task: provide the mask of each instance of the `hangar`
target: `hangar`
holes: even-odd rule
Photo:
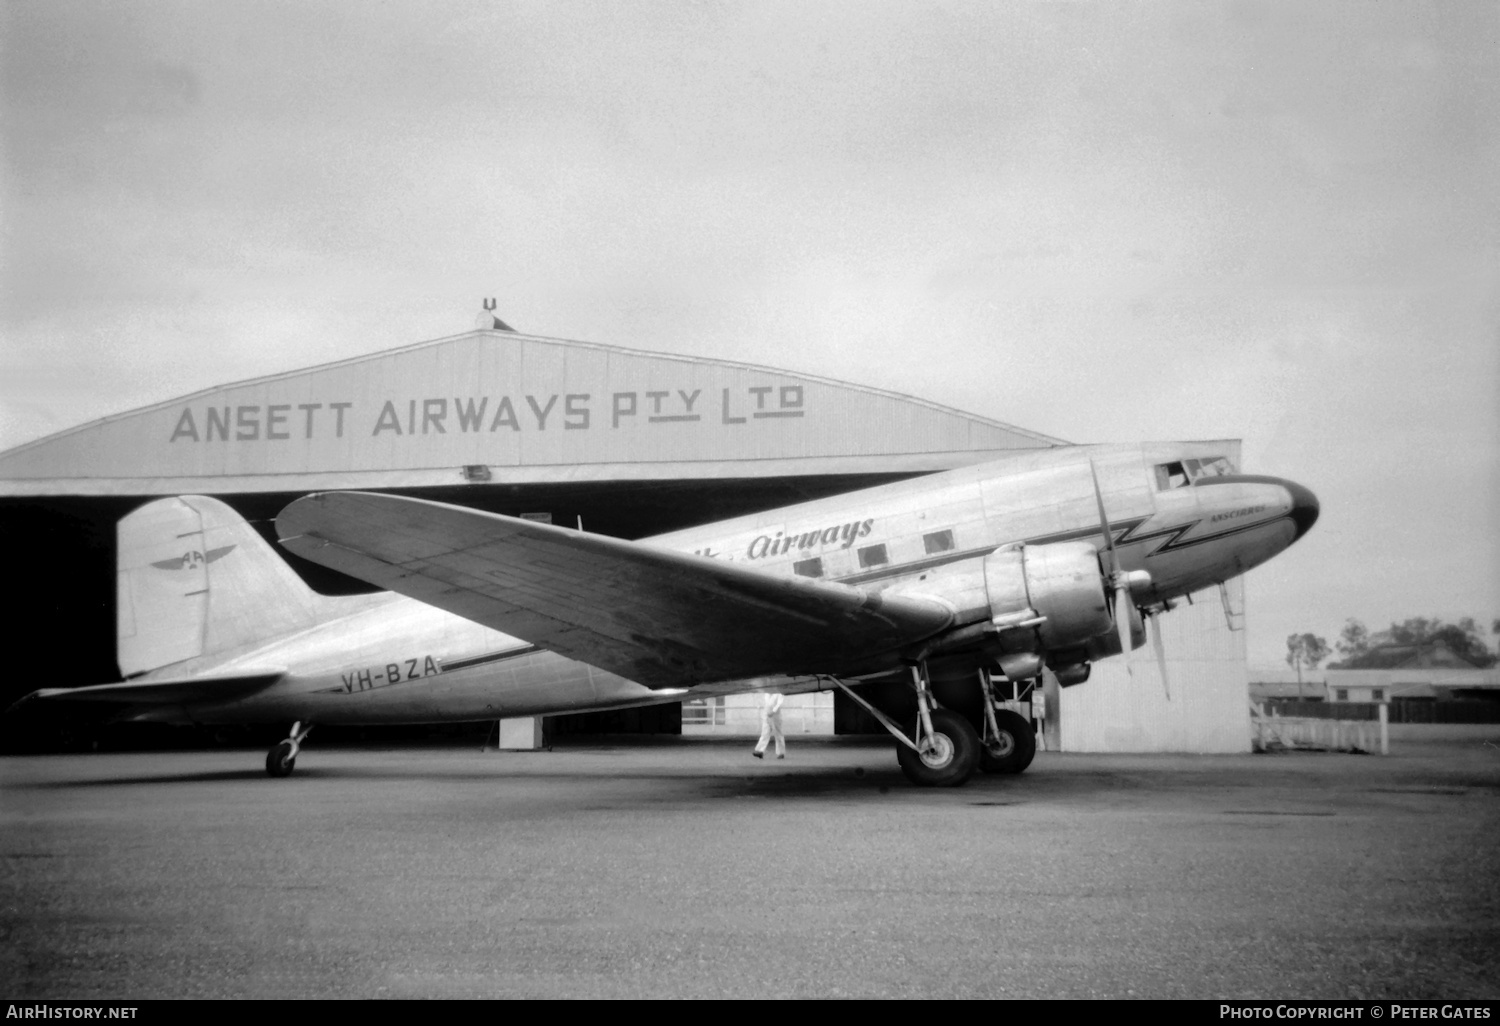
[[[486,312],[474,331],[320,366],[225,385],[96,421],[0,453],[0,515],[12,540],[11,567],[33,597],[13,614],[15,673],[7,684],[7,702],[38,687],[77,685],[119,679],[114,660],[114,523],[134,506],[163,494],[211,494],[225,500],[272,539],[271,518],[291,500],[316,489],[380,489],[635,538],[1067,442],[901,394],[769,367],[656,353],[517,333]],[[1048,692],[1048,744],[1072,750],[1246,751],[1250,740],[1237,582],[1223,597],[1173,612],[1164,633],[1177,700],[1168,703],[1156,682],[1131,681],[1122,660],[1106,660],[1088,686]],[[287,556],[314,588],[333,593],[366,590],[367,586]],[[689,710],[689,730],[735,730],[743,714],[732,707]],[[838,711],[829,695],[811,696],[800,720],[809,731],[832,730]],[[1238,459],[1238,445],[1225,442],[1225,455]]]

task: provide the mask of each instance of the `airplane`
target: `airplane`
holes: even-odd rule
[[[117,656],[124,681],[69,689],[43,689],[22,700],[127,702],[127,720],[203,724],[292,723],[289,734],[266,755],[271,777],[289,776],[313,724],[356,725],[480,720],[613,709],[754,690],[793,694],[841,688],[892,734],[902,772],[918,786],[960,786],[977,770],[1016,774],[1029,765],[1037,747],[1030,721],[998,700],[1004,683],[1034,688],[1047,671],[1064,687],[1086,682],[1092,663],[1145,645],[1146,623],[1195,591],[1219,585],[1284,551],[1314,525],[1320,507],[1311,490],[1285,479],[1240,473],[1218,443],[1186,442],[1077,446],[1019,452],[1001,459],[634,541],[409,497],[354,491],[314,493],[285,506],[274,523],[283,548],[385,590],[336,598],[315,593],[263,537],[222,501],[200,495],[158,499],[129,512],[118,524]],[[1159,630],[1153,630],[1162,685],[1169,688]]]

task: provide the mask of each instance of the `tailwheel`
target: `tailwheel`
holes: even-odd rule
[[[978,765],[981,750],[977,733],[963,717],[947,709],[934,709],[930,712],[932,732],[919,740],[920,751],[903,744],[897,744],[897,758],[903,772],[914,785],[932,787],[961,785],[968,780]]]
[[[268,753],[266,760],[266,772],[273,778],[287,777],[293,772],[297,750],[293,742],[288,739],[280,742]]]
[[[1006,774],[1017,774],[1023,772],[1033,761],[1036,751],[1036,741],[1034,732],[1025,718],[1012,710],[999,710],[994,712],[994,735],[987,738],[979,757],[979,767],[987,773]]]
[[[291,775],[295,766],[295,761],[301,746],[312,729],[311,722],[304,726],[303,721],[296,721],[292,726],[289,737],[280,742],[268,753],[265,764],[267,774],[274,778],[283,778]]]

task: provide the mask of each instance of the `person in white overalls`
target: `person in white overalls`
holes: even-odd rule
[[[770,740],[774,737],[778,759],[785,759],[785,741],[782,726],[781,710],[785,697],[778,693],[764,692],[760,694],[762,728],[760,737],[752,753],[755,758],[762,758]]]

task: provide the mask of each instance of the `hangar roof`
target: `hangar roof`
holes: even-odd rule
[[[215,388],[85,424],[0,453],[0,495],[123,495],[274,492],[345,488],[407,488],[488,483],[515,484],[936,471],[998,457],[1008,451],[1066,444],[1061,440],[900,394],[768,367],[656,353],[493,330],[479,331]]]

